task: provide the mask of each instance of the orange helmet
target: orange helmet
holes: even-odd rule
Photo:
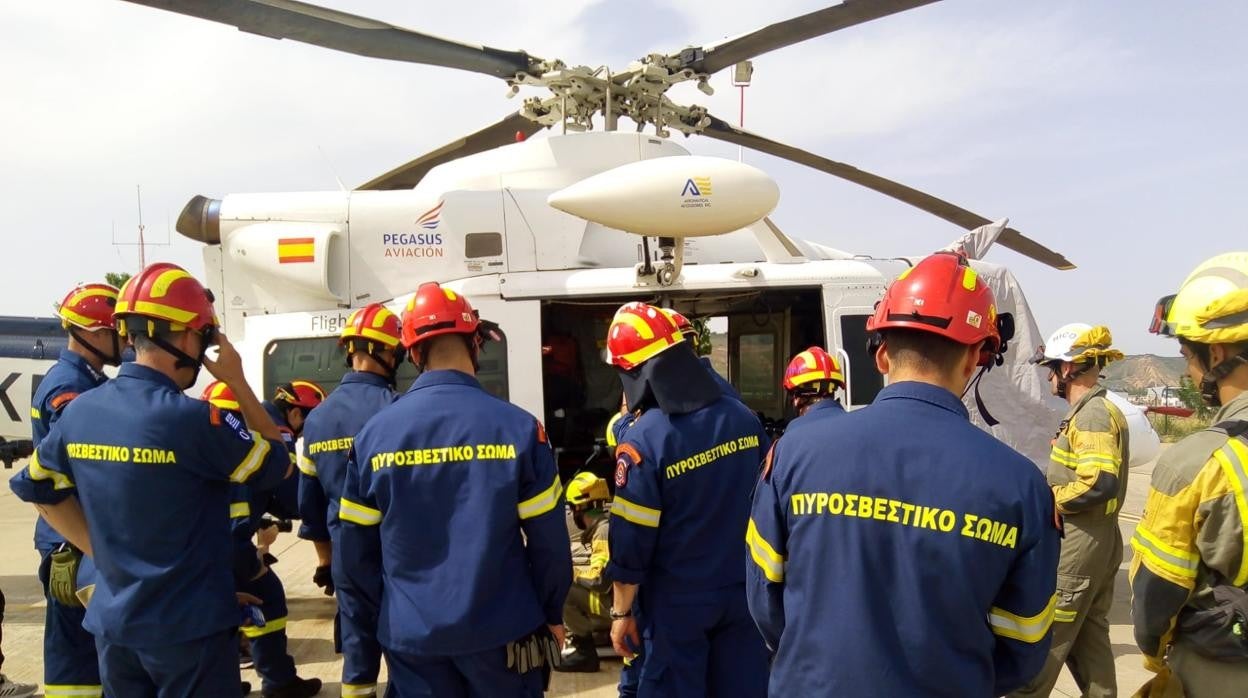
[[[867,324],[867,330],[871,332],[892,329],[909,329],[930,332],[964,345],[973,345],[986,340],[979,364],[985,366],[993,362],[999,352],[1004,351],[1004,341],[1012,337],[1002,337],[993,291],[960,254],[949,252],[937,252],[925,258],[899,276],[888,288]]]
[[[93,283],[78,285],[68,293],[57,307],[57,314],[61,319],[63,328],[68,329],[72,326],[89,331],[104,329],[115,330],[114,314],[119,290],[109,284]]]
[[[208,402],[219,409],[234,411],[239,411],[240,407],[233,391],[227,384],[221,381],[213,381],[206,386],[200,397],[200,399]]]
[[[354,344],[355,340],[380,343],[386,348],[395,348],[401,340],[400,320],[393,312],[380,303],[372,303],[352,312],[340,335],[339,344],[347,348],[350,353],[356,351]]]
[[[171,263],[159,262],[148,266],[127,281],[119,293],[115,311],[118,332],[123,335],[139,333],[154,334],[158,328],[157,323],[165,323],[170,331],[192,330],[198,332],[217,325],[211,293],[184,269]]]
[[[296,380],[277,386],[274,394],[273,403],[282,404],[292,407],[298,407],[309,410],[319,405],[326,397],[325,391],[317,384],[311,381],[303,380]]]
[[[788,365],[783,381],[783,387],[788,391],[797,393],[830,394],[835,388],[844,386],[844,378],[840,367],[836,359],[819,346],[813,346],[793,357]]]
[[[409,349],[423,341],[436,336],[448,334],[475,334],[481,324],[477,313],[466,298],[449,289],[442,288],[437,282],[426,282],[419,287],[403,311],[401,334],[403,346]]]
[[[661,308],[662,312],[670,317],[675,324],[679,332],[687,339],[694,339],[697,333],[694,327],[687,317],[674,309],[666,308]]]
[[[642,302],[632,302],[624,305],[617,311],[608,330],[607,347],[614,365],[626,371],[631,370],[671,347],[683,341],[684,337],[673,317],[661,309]]]

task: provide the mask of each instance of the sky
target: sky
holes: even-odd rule
[[[916,187],[993,219],[1009,216],[1012,226],[1072,259],[1080,268],[1060,273],[999,247],[986,258],[1009,266],[1018,277],[1044,332],[1073,321],[1108,324],[1124,352],[1176,355],[1178,345],[1145,332],[1155,299],[1174,290],[1201,259],[1248,244],[1248,150],[1243,128],[1248,108],[1248,2],[947,0],[760,56],[745,100],[745,128]],[[0,0],[0,216],[4,271],[0,315],[48,315],[71,284],[138,268],[136,186],[140,186],[149,260],[166,258],[201,273],[200,245],[172,231],[177,214],[192,195],[336,189],[340,180],[350,187],[509,114],[520,102],[505,100],[503,82],[483,75],[361,57],[239,32],[233,28],[114,0],[63,0],[52,4]],[[622,66],[646,53],[708,43],[819,8],[823,3],[800,0],[724,0],[713,4],[594,0],[530,3],[525,11],[501,0],[433,5],[415,0],[325,0],[324,5],[422,31],[577,64]],[[920,255],[958,238],[960,229],[870,191],[767,155],[747,153],[744,160],[767,171],[781,186],[781,202],[772,219],[790,236],[875,256]],[[712,98],[684,84],[668,94],[678,102],[701,104],[734,122],[739,98],[728,70],[712,78]],[[695,154],[736,157],[736,148],[707,138],[678,139]]]

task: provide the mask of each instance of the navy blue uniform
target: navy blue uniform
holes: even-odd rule
[[[341,572],[338,509],[346,479],[348,454],[355,436],[370,418],[395,400],[396,394],[385,377],[369,372],[356,371],[347,374],[336,389],[310,413],[304,425],[302,452],[299,456],[299,511],[302,521],[298,536],[315,541],[331,541],[334,558],[332,569],[336,589],[343,590],[351,581]],[[339,592],[336,629],[344,658],[342,677],[344,695],[367,696],[375,692],[381,657],[381,648],[376,639],[377,610],[375,606],[355,604],[358,595]]]
[[[258,496],[250,485],[235,484],[231,489],[230,517],[234,548],[234,574],[236,589],[261,599],[260,610],[266,621],[265,626],[246,626],[242,628],[243,635],[249,639],[256,671],[262,680],[264,690],[272,690],[288,684],[298,678],[293,658],[288,654],[286,629],[288,612],[284,586],[272,569],[263,569],[259,554],[253,539],[264,512],[253,509],[253,505],[267,503],[269,492],[261,492]]]
[[[984,697],[1001,695],[1025,684],[1045,663],[1054,611],[1059,535],[1052,494],[1035,464],[971,424],[961,400],[943,388],[914,381],[888,385],[869,407],[834,419],[797,419],[776,446],[768,471],[757,487],[748,531],[750,611],[775,653],[770,684],[771,695],[933,696]]]
[[[668,415],[657,409],[648,409],[618,434],[616,492],[611,511],[609,577],[622,583],[638,584],[644,625],[642,629],[645,656],[638,696],[765,696],[767,676],[765,647],[747,612],[745,592],[745,550],[733,532],[745,533],[751,492],[767,440],[756,417],[739,401],[723,397],[711,404],[688,414]]]
[[[741,401],[742,399],[739,393],[736,389],[729,381],[716,371],[709,357],[700,357],[700,361],[720,388],[721,393],[725,396]]]
[[[85,610],[80,606],[64,606],[47,591],[52,552],[66,541],[40,516],[35,528],[35,546],[41,557],[39,578],[43,586],[46,601],[44,643],[44,679],[46,696],[53,698],[64,695],[99,696],[101,689],[95,640],[82,626]],[[44,440],[68,404],[79,395],[104,383],[107,377],[94,369],[83,356],[66,349],[61,351],[57,361],[44,376],[32,400],[31,417],[33,442],[36,447]]]
[[[541,671],[518,674],[506,667],[506,645],[548,625],[561,624],[562,607],[571,583],[571,557],[562,505],[562,492],[552,452],[541,424],[530,414],[487,393],[475,378],[451,369],[424,372],[404,395],[372,418],[356,436],[340,506],[340,569],[351,582],[339,592],[380,608],[378,637],[386,652],[391,688],[399,696],[541,696]]]
[[[269,499],[265,504],[261,513],[267,512],[280,519],[288,520],[299,518],[298,502],[299,480],[296,476],[283,481],[268,494]],[[281,410],[271,402],[265,400],[262,405],[281,431],[292,465],[297,461],[296,450],[297,438]]]
[[[71,401],[56,428],[43,440],[27,467],[12,479],[11,488],[22,500],[51,505],[77,494],[87,519],[97,570],[95,591],[85,616],[85,626],[96,638],[104,689],[112,696],[155,696],[158,689],[186,695],[236,695],[240,681],[234,635],[240,619],[229,561],[232,552],[229,524],[230,484],[243,483],[272,488],[285,476],[290,460],[281,442],[265,440],[228,415],[201,401],[188,398],[165,374],[137,364],[125,364],[116,379]]]

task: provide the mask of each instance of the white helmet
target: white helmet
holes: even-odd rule
[[[1124,358],[1122,352],[1111,348],[1112,335],[1106,326],[1094,326],[1084,323],[1070,323],[1059,328],[1051,334],[1046,343],[1038,348],[1036,354],[1031,358],[1030,363],[1047,363],[1055,361],[1076,362],[1095,362],[1102,365]]]

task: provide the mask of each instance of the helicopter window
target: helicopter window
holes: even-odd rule
[[[739,353],[738,374],[736,384],[744,401],[755,409],[766,409],[778,400],[778,384],[775,378],[777,371],[776,361],[777,351],[775,333],[742,334],[739,338]]]
[[[883,387],[883,376],[876,370],[874,358],[868,353],[866,323],[869,315],[847,315],[840,317],[841,346],[849,356],[850,382],[850,405],[869,405]]]
[[[278,385],[298,379],[315,381],[328,392],[336,388],[348,370],[336,337],[310,337],[273,340],[267,347],[264,354],[264,396],[271,395]],[[505,333],[498,329],[499,341],[486,342],[480,354],[477,378],[488,392],[502,399],[508,399],[507,346]],[[417,376],[416,368],[407,360],[400,365],[397,377],[398,390],[406,390]]]
[[[496,232],[488,232],[484,233],[470,233],[465,236],[465,258],[474,258],[498,256],[503,254],[502,235]]]

